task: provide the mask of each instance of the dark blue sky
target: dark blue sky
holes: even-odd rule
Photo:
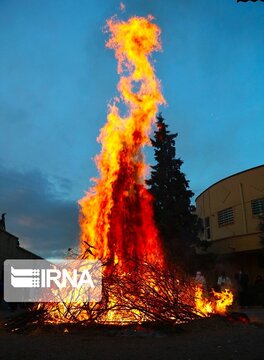
[[[106,119],[107,104],[116,94],[116,86],[118,79],[113,52],[104,46],[108,34],[102,32],[106,19],[115,14],[124,19],[132,15],[145,16],[152,13],[162,30],[163,51],[155,56],[157,75],[162,83],[163,90],[168,106],[161,109],[171,131],[179,133],[177,144],[177,156],[184,160],[183,169],[190,181],[191,188],[197,195],[212,183],[234,173],[263,163],[264,136],[264,104],[263,93],[264,71],[264,3],[258,2],[238,3],[234,0],[125,0],[126,13],[119,11],[119,1],[105,0],[0,0],[0,137],[1,141],[0,164],[0,212],[7,211],[7,229],[21,238],[21,244],[45,256],[60,254],[61,250],[72,245],[78,237],[77,210],[76,202],[90,186],[89,179],[97,174],[91,158],[101,150],[95,140]]]

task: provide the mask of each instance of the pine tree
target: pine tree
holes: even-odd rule
[[[191,199],[194,194],[189,188],[189,183],[181,169],[183,161],[176,157],[175,140],[178,134],[170,134],[164,121],[160,113],[157,117],[157,130],[154,134],[154,139],[150,139],[155,151],[155,155],[156,165],[152,166],[151,178],[146,182],[154,198],[154,208],[155,220],[161,236],[163,240],[165,249],[169,260],[177,262],[180,260],[184,261],[189,257],[191,244],[197,242],[197,235],[199,228],[199,224],[197,216],[193,214],[194,208],[191,204]]]

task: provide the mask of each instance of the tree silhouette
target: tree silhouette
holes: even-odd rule
[[[197,243],[197,235],[199,228],[199,224],[198,217],[193,213],[195,209],[191,203],[191,199],[194,194],[189,187],[189,183],[181,169],[183,161],[176,157],[175,140],[178,134],[172,134],[167,130],[167,126],[161,114],[157,115],[157,129],[154,133],[154,138],[150,140],[155,150],[155,155],[156,165],[151,166],[151,178],[146,182],[154,198],[154,208],[155,220],[164,244],[167,256],[170,261],[184,263],[191,253],[191,244]]]

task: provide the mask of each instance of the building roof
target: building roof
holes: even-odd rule
[[[30,256],[34,257],[36,259],[43,259],[43,258],[36,254],[31,252],[31,251],[28,250],[19,246],[19,251],[25,252],[24,253],[29,255]]]
[[[14,238],[18,240],[19,238],[16,236],[10,233],[4,229],[0,228],[0,232],[7,234],[9,236]]]
[[[241,171],[226,177],[216,182],[211,185],[198,195],[195,199],[195,201],[202,195],[211,188],[215,186],[215,185],[228,179],[234,177],[243,173],[245,173],[251,171],[255,169],[261,168],[263,167],[264,169],[264,164],[261,165],[247,169],[243,171]]]

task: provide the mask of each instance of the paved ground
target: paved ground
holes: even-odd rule
[[[118,330],[114,329],[91,329],[65,326],[55,327],[56,326],[42,328],[36,327],[22,334],[9,332],[4,329],[4,316],[2,312],[2,327],[0,331],[0,359],[14,360],[18,359],[29,360],[68,360],[73,359],[112,360],[116,359],[137,360],[145,359],[158,360],[168,359],[187,360],[211,359],[216,360],[264,360],[264,354],[264,313],[263,309],[244,309],[252,319],[257,316],[260,321],[256,324],[242,322],[238,319],[229,320],[225,318],[214,318],[197,320],[192,323],[182,326],[173,330],[169,329],[161,329],[157,330],[140,328],[131,328]]]
[[[246,308],[238,309],[238,311],[245,313],[249,318],[251,322],[255,323],[264,324],[264,308],[259,308],[250,307]]]

